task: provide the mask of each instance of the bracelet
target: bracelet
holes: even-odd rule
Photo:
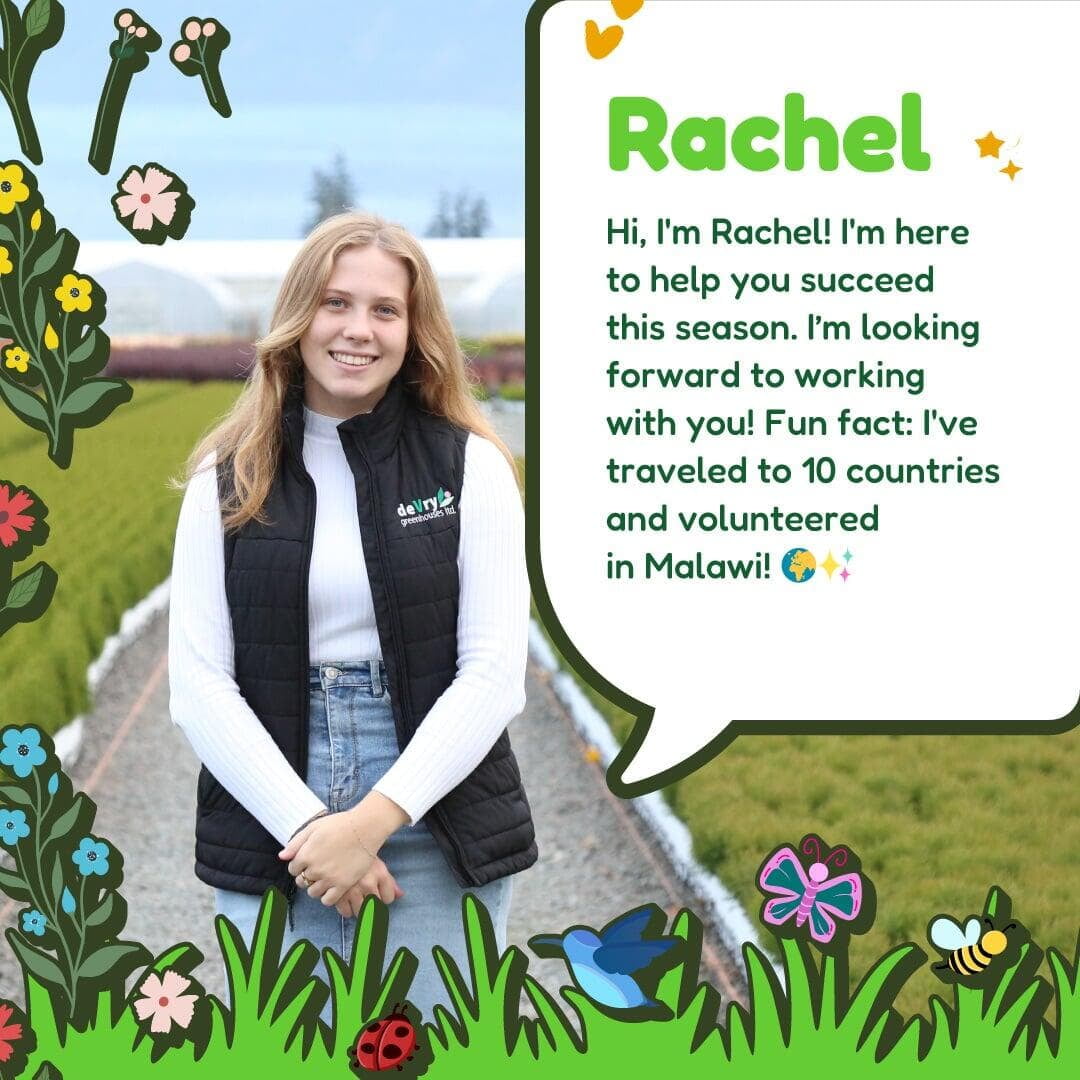
[[[290,841],[301,831],[317,819],[329,815],[330,811],[327,809],[323,809],[308,819],[297,828],[290,837]]]

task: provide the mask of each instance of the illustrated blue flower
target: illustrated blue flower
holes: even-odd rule
[[[46,930],[47,922],[46,916],[36,909],[30,909],[22,913],[22,930],[27,933],[32,933],[37,936],[43,936]]]
[[[30,828],[27,822],[25,812],[21,810],[0,810],[0,842],[9,845],[13,845],[20,839],[27,837],[30,833]]]
[[[79,847],[71,856],[83,876],[106,875],[109,870],[109,848],[106,843],[96,840],[90,836],[86,836],[80,842]]]
[[[40,733],[34,726],[21,729],[12,727],[5,730],[2,737],[4,747],[0,754],[0,762],[9,767],[19,778],[27,778],[34,767],[44,763],[46,759],[46,752],[40,745]]]

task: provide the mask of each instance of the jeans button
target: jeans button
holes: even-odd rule
[[[327,667],[324,672],[326,678],[330,680],[336,679],[341,673],[338,668],[331,667]]]

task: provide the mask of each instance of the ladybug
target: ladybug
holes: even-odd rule
[[[416,1028],[398,1005],[394,1005],[391,1015],[367,1025],[360,1033],[355,1044],[355,1055],[357,1063],[363,1069],[374,1071],[383,1071],[395,1068],[401,1072],[403,1062],[412,1060],[411,1056],[417,1044]]]

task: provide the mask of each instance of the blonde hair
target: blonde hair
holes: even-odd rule
[[[495,443],[517,474],[513,458],[481,412],[471,392],[465,360],[445,310],[434,273],[419,243],[402,227],[365,212],[349,212],[326,219],[307,238],[293,260],[280,287],[267,334],[255,343],[255,362],[245,386],[232,409],[200,442],[186,462],[183,484],[191,478],[210,453],[219,462],[230,461],[233,475],[232,493],[222,502],[225,529],[236,529],[252,519],[265,521],[262,511],[278,467],[282,444],[282,412],[288,386],[302,378],[303,366],[298,343],[315,316],[338,255],[347,248],[374,245],[402,260],[409,274],[408,317],[408,345],[400,376],[421,407]]]

